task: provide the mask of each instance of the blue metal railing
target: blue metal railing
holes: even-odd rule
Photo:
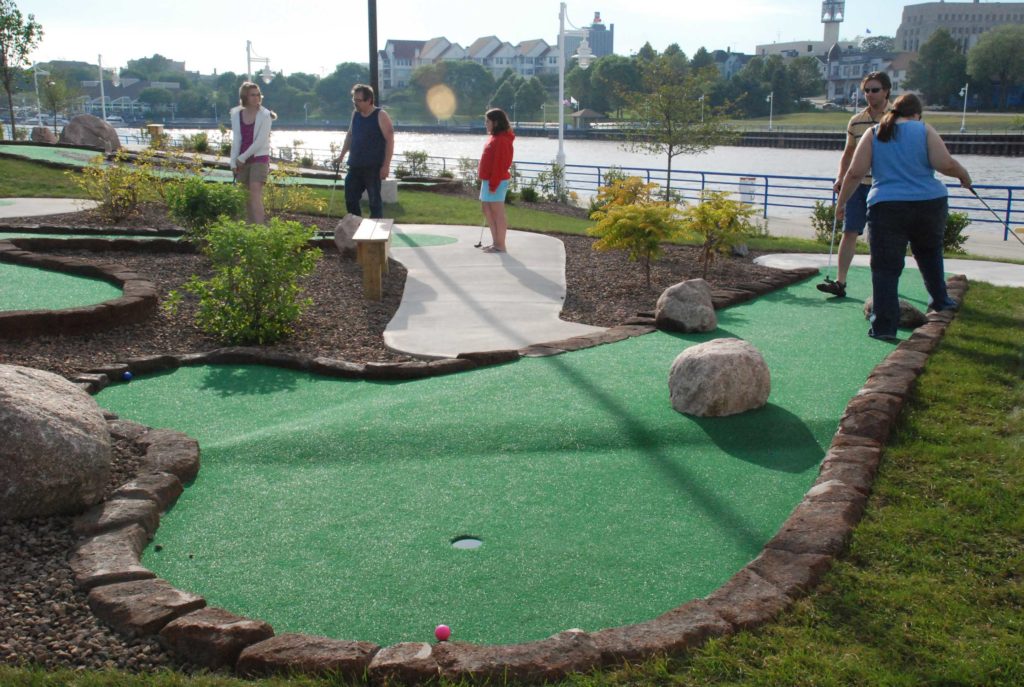
[[[809,216],[818,201],[830,204],[837,198],[832,189],[833,178],[827,177],[763,174],[755,172],[714,172],[699,170],[671,170],[671,179],[665,169],[608,165],[590,165],[568,164],[564,170],[564,188],[583,197],[595,195],[610,171],[638,177],[663,189],[668,185],[674,198],[684,202],[698,202],[703,191],[726,191],[736,194],[738,199],[757,207],[762,217],[768,218],[770,207],[784,214]],[[975,190],[1000,218],[995,217],[969,192],[954,184],[947,184],[950,193],[949,202],[950,211],[965,212],[973,223],[1002,225],[1004,241],[1009,240],[1010,227],[1024,224],[1024,186],[996,185],[975,185]],[[428,156],[425,161],[420,160],[417,171],[425,175],[474,175],[476,159]],[[314,168],[332,171],[332,151],[305,147],[280,146],[271,151],[275,156],[291,160],[310,159]],[[516,184],[519,188],[536,185],[552,176],[553,163],[517,160],[514,164]],[[413,162],[403,153],[395,153],[392,166],[393,172],[401,167],[411,168]],[[149,144],[148,136],[131,134],[127,143]],[[171,136],[171,145],[181,144],[181,137]],[[211,141],[211,153],[215,153],[215,147]]]

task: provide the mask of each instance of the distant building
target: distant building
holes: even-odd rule
[[[599,12],[595,12],[592,24],[581,29],[586,38],[594,58],[614,54],[614,24],[607,26],[603,23]],[[565,42],[565,53],[567,57],[575,54],[584,37],[584,35],[566,35]]]
[[[514,45],[492,35],[478,38],[465,48],[441,36],[426,41],[389,39],[378,55],[382,97],[409,85],[412,73],[419,67],[444,61],[467,60],[481,65],[498,78],[509,68],[524,78],[559,72],[557,37],[553,44],[541,39],[527,40]],[[595,12],[592,24],[580,30],[580,35],[566,36],[566,52],[573,55],[585,36],[594,58],[614,54],[614,24],[605,26],[599,12]]]
[[[937,29],[946,29],[964,53],[977,44],[982,34],[994,28],[1007,24],[1024,24],[1024,3],[974,2],[932,2],[904,6],[902,20],[895,37],[896,49],[917,53]]]
[[[779,55],[790,58],[805,56],[824,58],[833,46],[839,44],[839,27],[845,17],[845,0],[824,0],[821,4],[821,21],[823,25],[823,37],[821,41],[810,40],[756,45],[755,54],[759,56]],[[856,49],[857,42],[853,41],[840,46],[844,50]]]

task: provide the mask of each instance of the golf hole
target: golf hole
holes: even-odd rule
[[[462,535],[451,540],[452,547],[458,549],[476,549],[481,547],[483,543],[482,540],[476,537],[467,535]]]

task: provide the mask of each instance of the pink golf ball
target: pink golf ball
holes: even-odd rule
[[[435,629],[434,634],[438,641],[446,641],[450,638],[451,634],[451,630],[448,625],[440,624]]]

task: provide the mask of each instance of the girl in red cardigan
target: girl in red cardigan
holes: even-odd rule
[[[504,253],[506,249],[505,241],[508,224],[504,205],[510,177],[509,171],[513,158],[513,143],[515,136],[506,113],[502,109],[495,108],[487,111],[485,115],[485,126],[490,137],[486,144],[479,164],[478,175],[481,182],[480,198],[483,212],[492,236],[492,244],[482,250],[488,253]]]

